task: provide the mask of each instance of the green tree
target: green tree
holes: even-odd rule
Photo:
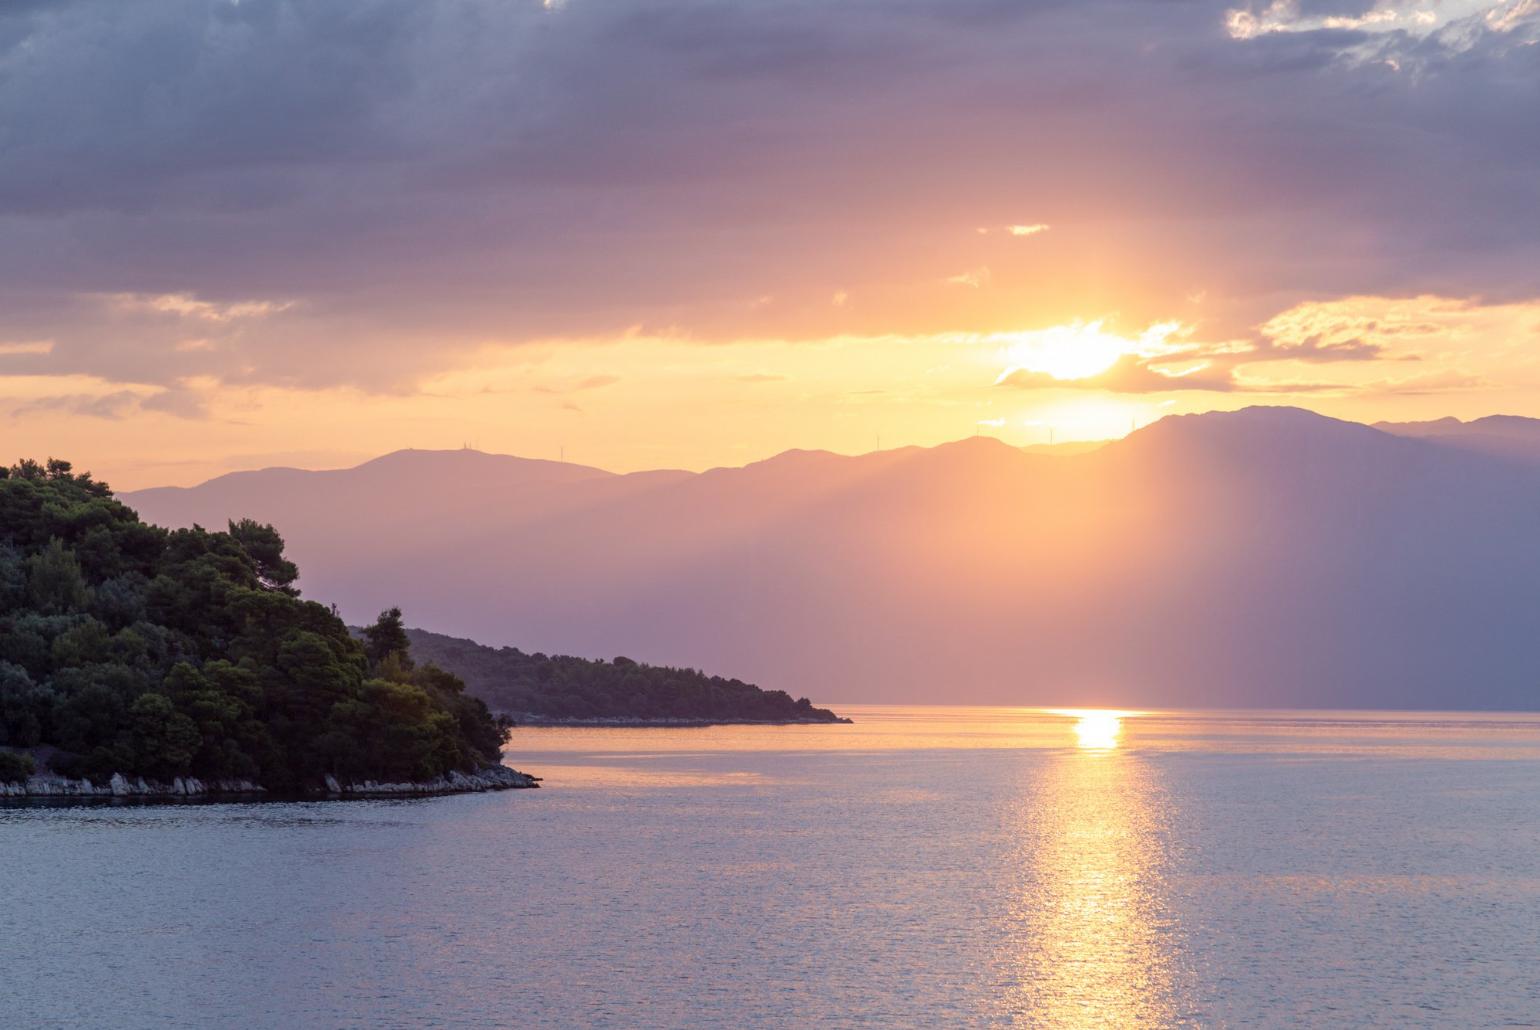
[[[400,607],[393,607],[382,612],[374,624],[364,629],[365,649],[372,670],[377,670],[393,655],[397,655],[400,666],[407,671],[411,671],[410,644],[404,626],[402,613]]]
[[[0,660],[0,744],[16,747],[32,747],[42,742],[44,729],[43,718],[51,706],[46,689],[35,684],[24,668],[8,662]]]
[[[191,769],[192,761],[203,741],[195,723],[183,713],[176,711],[170,698],[158,693],[146,693],[139,696],[129,708],[129,741],[134,757],[131,763],[136,770],[167,780]]]
[[[105,487],[61,460],[19,462],[0,474],[0,743],[10,747],[49,745],[56,770],[101,780],[115,772],[152,777],[249,778],[277,790],[314,788],[330,773],[350,779],[428,778],[456,769],[469,771],[497,758],[489,740],[501,740],[501,726],[452,678],[415,670],[398,608],[385,613],[366,644],[354,639],[332,608],[297,598],[297,572],[274,528],[249,520],[232,521],[226,533],[193,528],[171,531],[144,524]]]
[[[7,611],[21,606],[27,599],[28,576],[26,563],[21,554],[15,547],[8,544],[0,543],[0,611]]]
[[[44,613],[59,613],[82,609],[87,605],[89,598],[87,586],[75,553],[54,537],[42,550],[28,558],[26,563],[29,598],[33,607]]]
[[[23,782],[34,773],[35,769],[34,761],[30,754],[0,750],[0,782]]]
[[[297,566],[284,557],[284,540],[272,525],[259,523],[249,518],[229,522],[229,535],[241,546],[254,562],[258,578],[265,587],[295,596],[299,593],[292,585],[298,576]]]

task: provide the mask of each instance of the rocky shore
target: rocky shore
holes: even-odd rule
[[[179,777],[167,783],[114,774],[107,783],[98,786],[87,779],[72,779],[45,772],[19,782],[0,782],[0,799],[92,798],[134,800],[171,800],[185,798],[236,798],[259,799],[271,796],[265,788],[248,780],[203,780],[193,777]],[[491,766],[470,774],[456,772],[428,781],[386,783],[371,780],[358,783],[341,783],[333,777],[327,777],[324,791],[309,796],[331,798],[441,795],[539,787],[539,778],[500,765]]]
[[[326,779],[327,796],[400,796],[466,793],[500,790],[537,788],[541,779],[505,766],[488,766],[474,774],[466,774],[455,771],[433,780],[416,782],[384,783],[370,780],[360,783],[340,784],[333,776]]]

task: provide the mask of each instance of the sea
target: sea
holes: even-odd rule
[[[1106,711],[835,705],[853,725],[515,729],[506,761],[544,778],[543,789],[425,799],[247,803],[12,805],[0,808],[0,1026],[11,1027],[1222,1027],[1507,1027],[1540,1025],[1540,716],[1529,714]]]

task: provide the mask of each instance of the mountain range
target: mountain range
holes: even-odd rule
[[[147,520],[177,527],[250,517],[277,525],[302,571],[305,593],[337,601],[345,619],[359,623],[398,603],[413,624],[495,645],[701,668],[818,700],[1059,705],[1450,709],[1540,708],[1540,420],[1507,417],[1367,426],[1291,408],[1169,417],[1097,449],[1034,453],[986,437],[851,456],[797,450],[739,468],[614,474],[592,467],[468,451],[400,451],[346,470],[275,469],[229,474],[192,488],[159,488],[123,495]]]

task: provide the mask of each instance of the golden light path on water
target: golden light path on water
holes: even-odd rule
[[[1495,1011],[1490,1001],[1459,991],[1463,966],[1428,970],[1428,982],[1397,981],[1401,947],[1389,935],[1425,915],[1426,940],[1453,933],[1462,947],[1498,917],[1463,900],[1493,890],[1493,911],[1516,911],[1535,895],[1529,875],[1496,883],[1485,869],[1469,876],[1441,865],[1443,846],[1401,823],[1435,802],[1452,819],[1464,800],[1502,802],[1532,794],[1531,768],[1540,762],[1540,724],[1533,715],[1353,712],[1195,712],[832,704],[851,724],[650,728],[519,726],[508,744],[513,763],[546,776],[542,802],[564,800],[580,817],[568,834],[637,811],[661,832],[654,883],[677,884],[674,829],[662,813],[692,813],[705,857],[697,890],[761,868],[767,848],[779,856],[763,897],[778,899],[804,873],[825,873],[824,888],[811,895],[815,922],[798,909],[782,924],[807,984],[824,969],[825,1021],[852,1022],[847,992],[868,985],[872,1026],[921,996],[953,1002],[934,1024],[1062,1027],[1286,1025],[1290,1019],[1327,1026],[1333,1011],[1356,1012],[1359,1022],[1426,1024],[1423,1000],[1470,1005],[1479,1016]],[[1434,794],[1418,800],[1364,794],[1357,783],[1330,799],[1322,762],[1368,764],[1409,758],[1457,771],[1468,760],[1483,763],[1467,798]],[[1322,867],[1317,833],[1349,834],[1383,802],[1401,807],[1386,828],[1432,868],[1377,866],[1350,844],[1343,865]],[[1335,831],[1310,814],[1277,828],[1224,777],[1239,767],[1273,778],[1277,789],[1316,789],[1286,802],[1338,805]],[[1268,846],[1294,848],[1304,865],[1246,872],[1210,850],[1220,841],[1248,850],[1258,830],[1275,834]],[[1500,966],[1534,936],[1516,914],[1488,954]],[[1327,996],[1289,996],[1288,986],[1320,975],[1323,962],[1342,972]],[[1311,932],[1286,951],[1274,943],[1275,919],[1310,919]],[[717,901],[736,928],[749,895],[729,881]],[[1388,964],[1380,978],[1354,976],[1346,964],[1360,952]],[[682,954],[694,969],[719,952],[692,932]],[[818,865],[805,849],[810,840],[840,857],[838,867]],[[860,905],[830,905],[829,897],[872,886]],[[602,915],[604,941],[634,895]],[[1529,1015],[1521,1001],[1489,993],[1506,1014]],[[1515,794],[1487,794],[1492,776],[1509,777]],[[625,889],[635,890],[633,852],[623,848]],[[1503,1020],[1468,1018],[1448,1025],[1498,1025]],[[834,952],[819,956],[819,934],[834,941]],[[1467,910],[1468,920],[1450,929],[1447,916]],[[676,910],[679,896],[671,891],[659,903]],[[843,919],[832,938],[823,917]],[[754,963],[768,936],[754,935]],[[1506,855],[1529,855],[1517,838]]]
[[[1060,752],[1025,782],[1017,816],[1018,856],[1007,969],[1000,970],[1008,986],[1004,1000],[1010,1019],[1032,1025],[1063,1027],[1161,1026],[1181,1022],[1177,945],[1164,906],[1165,802],[1156,770],[1139,756],[1119,749],[1125,720],[1140,713],[1099,710],[1055,710],[1076,746]]]

